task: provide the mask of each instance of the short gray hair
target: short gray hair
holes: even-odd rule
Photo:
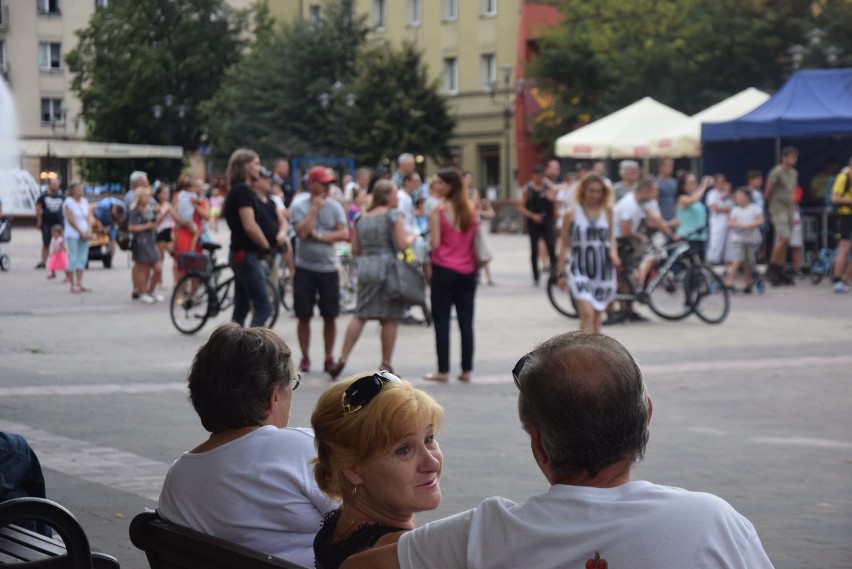
[[[518,406],[521,423],[528,432],[534,426],[540,433],[542,446],[548,457],[554,475],[559,479],[570,476],[586,475],[593,476],[608,466],[626,460],[635,462],[643,458],[649,435],[649,400],[638,364],[624,346],[606,335],[572,332],[551,338],[530,353],[518,375],[520,390]]]
[[[147,180],[147,173],[143,171],[135,171],[131,173],[129,180],[131,188],[135,185],[139,183],[144,180]]]
[[[409,160],[414,160],[414,155],[406,152],[399,155],[397,162],[401,166],[403,162],[405,162]]]
[[[632,160],[624,160],[619,163],[619,172],[620,174],[629,169],[634,169],[639,170],[639,162]]]

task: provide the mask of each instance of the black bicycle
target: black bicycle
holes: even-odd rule
[[[186,274],[176,284],[170,303],[170,313],[173,324],[183,334],[193,334],[202,328],[207,321],[233,305],[235,287],[234,278],[227,263],[217,263],[215,252],[222,247],[218,244],[209,243],[201,245],[207,253],[201,255],[191,253],[178,256],[178,265]],[[267,288],[272,310],[264,325],[270,329],[277,320],[279,312],[279,296],[277,288],[267,280]]]

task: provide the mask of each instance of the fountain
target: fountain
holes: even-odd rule
[[[17,119],[11,93],[4,79],[0,75],[0,200],[2,200],[3,215],[14,215],[35,216],[35,203],[40,193],[39,188],[31,175],[26,171],[20,168],[20,154]]]

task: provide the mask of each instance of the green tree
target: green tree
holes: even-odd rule
[[[749,86],[773,90],[788,76],[791,69],[787,49],[802,37],[810,19],[810,0],[718,0],[712,3],[701,0],[633,0],[599,0],[595,2],[565,0],[560,3],[564,19],[563,24],[544,33],[539,40],[540,51],[530,70],[539,88],[555,97],[549,120],[538,121],[535,135],[538,142],[552,144],[556,137],[589,120],[594,120],[647,95],[688,114],[692,114]]]
[[[239,60],[251,20],[249,11],[235,11],[222,0],[111,0],[106,8],[95,13],[86,28],[78,31],[78,44],[64,58],[73,76],[71,88],[82,101],[82,116],[87,128],[87,137],[92,140],[126,143],[173,144],[188,148],[196,148],[202,129],[198,109],[201,102],[212,97],[218,89],[225,70]],[[161,119],[155,118],[153,108],[160,105]]]
[[[455,126],[455,119],[450,115],[445,97],[439,94],[438,79],[429,79],[428,71],[422,63],[421,54],[413,44],[406,43],[399,49],[386,44],[378,46],[364,52],[359,61],[360,72],[353,85],[353,91],[359,103],[357,112],[351,113],[347,122],[348,150],[360,164],[378,164],[387,159],[393,159],[404,150],[440,161],[449,155],[449,142]]]
[[[269,158],[282,155],[353,156],[361,164],[377,164],[381,159],[408,150],[435,157],[447,154],[447,144],[452,135],[453,122],[448,116],[445,100],[438,94],[437,84],[428,80],[418,52],[409,45],[397,50],[386,46],[367,48],[368,28],[365,17],[355,15],[354,0],[331,0],[325,4],[322,20],[316,25],[299,22],[286,23],[278,30],[259,36],[255,48],[230,70],[216,96],[202,107],[217,156],[222,159],[237,147],[246,146]]]

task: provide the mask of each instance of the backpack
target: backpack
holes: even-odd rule
[[[118,224],[116,234],[116,243],[119,249],[123,251],[127,251],[131,249],[132,243],[132,234],[129,232],[128,225],[129,216],[125,214]]]

